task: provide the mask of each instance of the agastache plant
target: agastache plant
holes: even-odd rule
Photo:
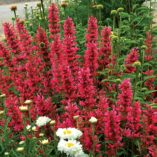
[[[30,145],[36,145],[32,149],[37,151],[37,156],[45,155],[49,152],[48,156],[53,152],[57,156],[71,155],[69,150],[71,147],[73,156],[79,155],[74,148],[74,143],[85,156],[89,154],[94,157],[101,157],[106,156],[110,157],[123,156],[134,156],[157,157],[157,129],[156,94],[154,90],[156,89],[156,71],[151,64],[154,60],[152,56],[152,36],[148,32],[145,42],[146,49],[144,56],[141,56],[140,49],[136,48],[132,48],[129,54],[123,55],[121,51],[122,59],[114,58],[113,51],[114,43],[111,39],[111,28],[106,26],[101,30],[100,37],[98,37],[98,26],[96,17],[89,17],[88,26],[85,37],[86,41],[85,46],[85,50],[82,56],[78,54],[79,47],[76,41],[77,31],[72,18],[68,17],[64,22],[62,31],[60,27],[59,10],[55,3],[50,5],[48,16],[49,30],[45,30],[41,27],[38,27],[34,36],[31,36],[25,27],[24,22],[17,18],[15,25],[4,23],[4,32],[6,41],[0,43],[0,125],[5,131],[0,131],[0,135],[5,135],[10,131],[9,141],[21,140],[26,142],[28,147],[30,142],[37,142]],[[59,142],[58,136],[56,136],[56,130],[63,130],[62,137],[71,137],[72,133],[75,129],[81,130],[83,136],[72,136],[79,138],[79,142],[73,141],[70,143],[67,139],[63,139]],[[14,150],[19,153],[28,153],[26,147],[18,147]],[[47,148],[54,149],[46,152]],[[6,138],[1,138],[4,143]],[[149,62],[150,66],[144,65]],[[143,67],[140,70],[139,65]],[[144,61],[140,62],[143,57]],[[73,128],[72,130],[65,128]],[[138,88],[140,83],[140,89]]]

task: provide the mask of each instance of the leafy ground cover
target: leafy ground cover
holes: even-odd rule
[[[77,157],[133,157],[137,156],[142,157],[157,157],[157,77],[156,79],[157,70],[156,57],[152,50],[154,45],[153,39],[156,32],[152,25],[151,8],[144,7],[137,4],[133,7],[133,11],[129,12],[122,8],[111,10],[110,21],[108,25],[104,26],[101,19],[97,20],[95,12],[89,16],[87,25],[85,22],[79,22],[79,15],[73,15],[74,20],[68,16],[64,6],[73,5],[64,1],[59,9],[56,4],[50,4],[49,9],[43,8],[43,3],[39,4],[35,12],[29,12],[26,5],[26,21],[19,20],[16,14],[16,6],[11,7],[14,14],[13,24],[4,23],[4,29],[5,39],[0,42],[0,87],[1,91],[0,100],[0,155],[14,157],[18,156],[23,157],[60,157],[64,156]]]

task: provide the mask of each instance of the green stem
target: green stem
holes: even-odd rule
[[[17,19],[17,17],[16,10],[12,11],[14,12],[15,19]]]
[[[142,76],[143,71],[144,59],[145,53],[143,49],[142,51],[142,57],[141,70],[141,76],[142,74],[141,78],[141,82],[140,86],[142,89],[143,81],[143,74]]]
[[[95,157],[95,138],[94,140],[95,132],[95,126],[96,125],[92,124],[92,141],[93,145],[92,143],[92,149],[93,157]]]
[[[43,16],[44,27],[46,31],[46,24],[45,13],[44,2],[45,1],[41,0],[41,5]]]
[[[134,89],[133,94],[133,98],[132,103],[133,105],[134,101],[136,95],[137,83],[139,71],[139,67],[136,67],[136,75],[134,85],[133,91]]]
[[[113,16],[113,32],[115,30],[116,20],[116,16],[114,14]]]

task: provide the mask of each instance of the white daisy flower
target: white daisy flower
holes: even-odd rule
[[[82,132],[79,130],[75,128],[60,128],[56,131],[56,135],[59,137],[61,138],[59,139],[73,139],[73,140],[81,137],[82,136]]]
[[[67,155],[72,156],[76,156],[74,155],[80,152],[82,152],[82,145],[80,144],[81,143],[75,140],[70,140],[66,141],[61,139],[59,142],[57,147],[59,151],[60,151],[66,154]]]
[[[39,127],[41,127],[45,125],[49,122],[51,121],[51,119],[45,116],[40,116],[42,117],[38,117],[38,119],[36,121],[36,125]]]

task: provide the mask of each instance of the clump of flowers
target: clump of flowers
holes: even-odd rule
[[[15,139],[19,147],[14,147],[17,153],[26,153],[29,145],[29,139],[31,139],[31,143],[36,142],[42,147],[34,146],[38,149],[37,156],[49,156],[51,152],[45,149],[51,149],[51,146],[59,137],[58,150],[53,150],[56,157],[62,153],[67,156],[74,157],[87,157],[84,151],[95,157],[109,156],[108,157],[124,156],[123,151],[127,157],[132,149],[131,156],[149,156],[156,157],[157,151],[157,114],[156,110],[157,94],[157,83],[154,57],[152,57],[152,35],[148,33],[144,44],[145,51],[133,47],[127,56],[123,56],[121,49],[115,51],[116,44],[121,38],[121,33],[117,35],[112,34],[111,28],[105,27],[100,31],[95,17],[90,17],[88,21],[88,27],[86,33],[85,55],[77,55],[80,51],[79,47],[81,42],[77,42],[76,38],[79,34],[76,33],[75,24],[71,18],[66,19],[63,26],[64,31],[60,30],[59,12],[56,5],[52,4],[49,9],[49,31],[39,27],[34,36],[31,36],[25,27],[24,22],[17,19],[14,26],[8,23],[4,23],[4,32],[6,41],[0,42],[0,139],[3,148],[3,141],[5,146],[10,148],[10,142]],[[124,9],[120,8],[117,10],[113,10],[111,14],[115,17],[118,13]],[[10,139],[9,146],[7,146],[6,137]],[[12,156],[12,148],[9,155]],[[2,152],[2,156],[8,153]],[[8,151],[5,147],[3,151]],[[145,102],[150,104],[146,106]]]
[[[74,157],[84,157],[89,156],[83,152],[82,146],[79,141],[75,140],[81,137],[82,136],[82,132],[79,130],[75,128],[60,128],[56,131],[56,135],[60,138],[60,140],[57,147],[59,151],[63,152],[64,153],[69,156]]]

